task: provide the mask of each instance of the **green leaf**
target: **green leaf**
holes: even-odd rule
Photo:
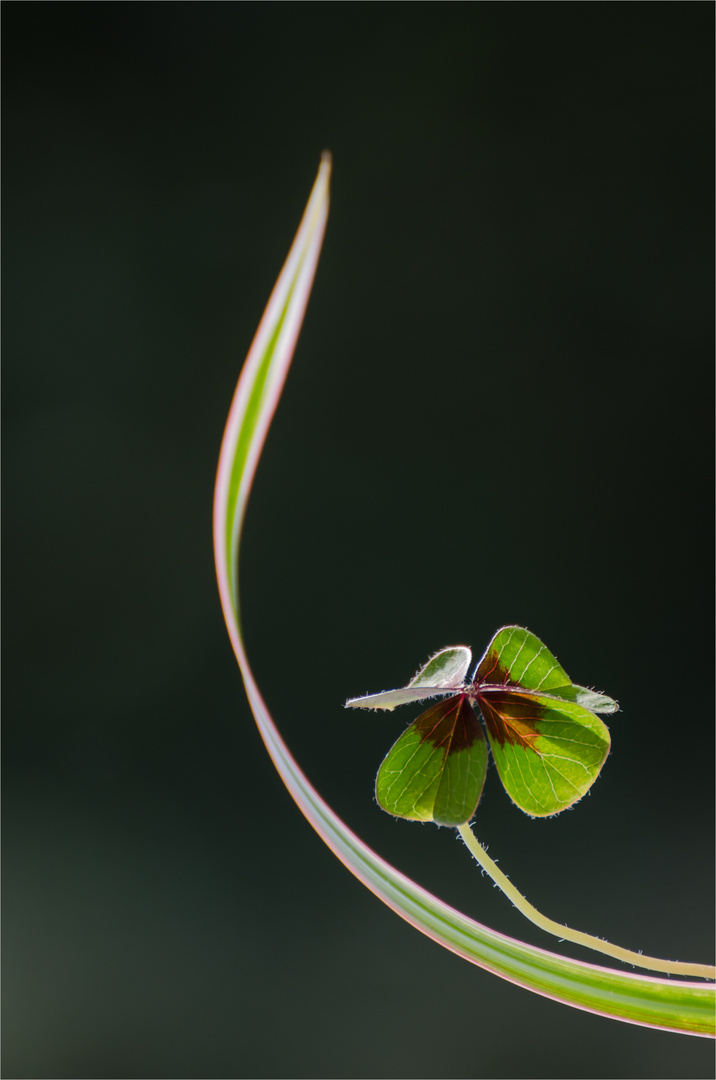
[[[528,689],[547,691],[554,687],[568,687],[573,684],[564,670],[542,642],[526,629],[516,626],[506,626],[495,634],[476,669],[474,681],[480,683],[518,686]]]
[[[551,652],[533,633],[519,626],[506,626],[495,634],[478,665],[473,677],[473,682],[516,686],[539,691],[578,704],[595,712],[613,713],[619,710],[618,703],[611,698],[587,688],[573,683]]]
[[[487,745],[479,722],[465,695],[456,695],[433,706],[416,719],[394,745],[381,765],[376,782],[376,797],[380,806],[389,813],[412,820],[433,821],[439,825],[455,826],[468,822],[474,814],[483,788],[487,766]]]
[[[405,687],[397,689],[350,699],[345,703],[345,707],[381,709],[391,711],[398,705],[422,700],[447,693],[453,693],[462,686],[472,658],[471,650],[464,646],[443,648],[428,661]]]
[[[520,627],[508,625],[496,633],[476,669],[473,690],[487,727],[490,745],[500,777],[511,799],[525,812],[533,816],[549,816],[560,812],[578,801],[594,783],[609,752],[610,738],[608,730],[594,711],[613,712],[619,707],[613,699],[574,684],[553,655],[535,635]],[[526,694],[524,690],[540,692]]]
[[[531,816],[549,816],[560,812],[577,802],[594,783],[609,752],[610,736],[605,724],[593,713],[576,704],[542,695],[491,690],[478,696],[478,703],[486,723],[491,750],[502,782],[508,794],[518,807]]]
[[[552,688],[546,696],[573,702],[593,712],[608,714],[612,714],[619,711],[619,705],[615,700],[603,694],[576,684],[566,687]]]
[[[635,1024],[648,1025],[670,1031],[706,1036],[714,1033],[714,986],[623,971],[570,959],[499,933],[454,909],[388,864],[349,828],[315,790],[291,754],[263,700],[246,653],[240,619],[237,557],[244,513],[264,441],[290,365],[316,267],[327,216],[330,157],[324,156],[309,202],[243,368],[228,417],[221,448],[214,501],[214,539],[216,570],[222,609],[254,718],[274,765],[291,796],[312,827],[351,873],[397,914],[433,940],[467,960],[526,989],[574,1007]],[[285,934],[285,926],[279,926],[276,933]]]

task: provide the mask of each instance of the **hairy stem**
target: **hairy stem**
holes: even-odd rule
[[[598,938],[560,924],[548,918],[535,909],[515,887],[489,856],[473,834],[467,823],[457,827],[462,839],[478,863],[523,915],[543,930],[558,937],[597,951],[634,966],[661,972],[716,980],[716,968],[710,965],[678,962],[649,957],[617,946]]]

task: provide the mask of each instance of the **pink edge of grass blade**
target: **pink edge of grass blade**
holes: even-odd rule
[[[214,537],[217,578],[224,617],[258,729],[275,766],[296,804],[322,839],[347,868],[390,908],[421,932],[463,958],[519,986],[571,1006],[630,1023],[701,1036],[714,1034],[714,986],[706,984],[672,980],[620,971],[559,956],[498,933],[456,911],[388,864],[353,833],[316,792],[292,757],[267,710],[248,663],[240,627],[238,587],[238,551],[244,513],[263,444],[287,374],[312,285],[327,220],[331,159],[324,154],[302,221],[263,316],[242,371],[230,409],[220,453],[214,501]]]

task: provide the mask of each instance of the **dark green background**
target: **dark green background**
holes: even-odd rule
[[[438,646],[467,642],[479,653],[499,625],[517,621],[542,636],[572,676],[619,698],[611,756],[589,798],[554,821],[532,822],[511,805],[491,769],[475,830],[517,885],[550,916],[644,952],[695,961],[712,957],[712,5],[704,3],[543,4],[17,3],[4,5],[5,121],[5,1075],[9,1077],[710,1077],[710,1043],[610,1022],[533,996],[458,960],[397,919],[345,871],[304,822],[274,772],[253,725],[220,613],[211,558],[211,499],[221,433],[240,367],[294,232],[324,148],[334,151],[333,207],[307,321],[250,500],[242,558],[243,610],[250,656],[270,707],[307,775],[350,825],[401,869],[487,925],[552,949],[481,876],[449,831],[390,820],[372,801],[376,766],[414,711],[387,716],[344,713],[345,697],[402,683]]]

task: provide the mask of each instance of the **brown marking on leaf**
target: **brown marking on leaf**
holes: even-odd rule
[[[483,658],[476,674],[476,683],[488,683],[494,685],[506,685],[519,686],[519,682],[512,678],[508,667],[501,660],[497,652],[493,647]]]
[[[450,755],[469,748],[475,742],[484,738],[479,722],[465,694],[459,694],[438,703],[419,716],[412,726],[421,734],[421,742],[429,742],[437,747],[443,748],[446,758]]]
[[[540,753],[534,743],[540,734],[536,729],[536,723],[544,717],[544,709],[535,699],[527,695],[491,691],[479,693],[477,699],[490,735],[501,747],[506,743]]]

